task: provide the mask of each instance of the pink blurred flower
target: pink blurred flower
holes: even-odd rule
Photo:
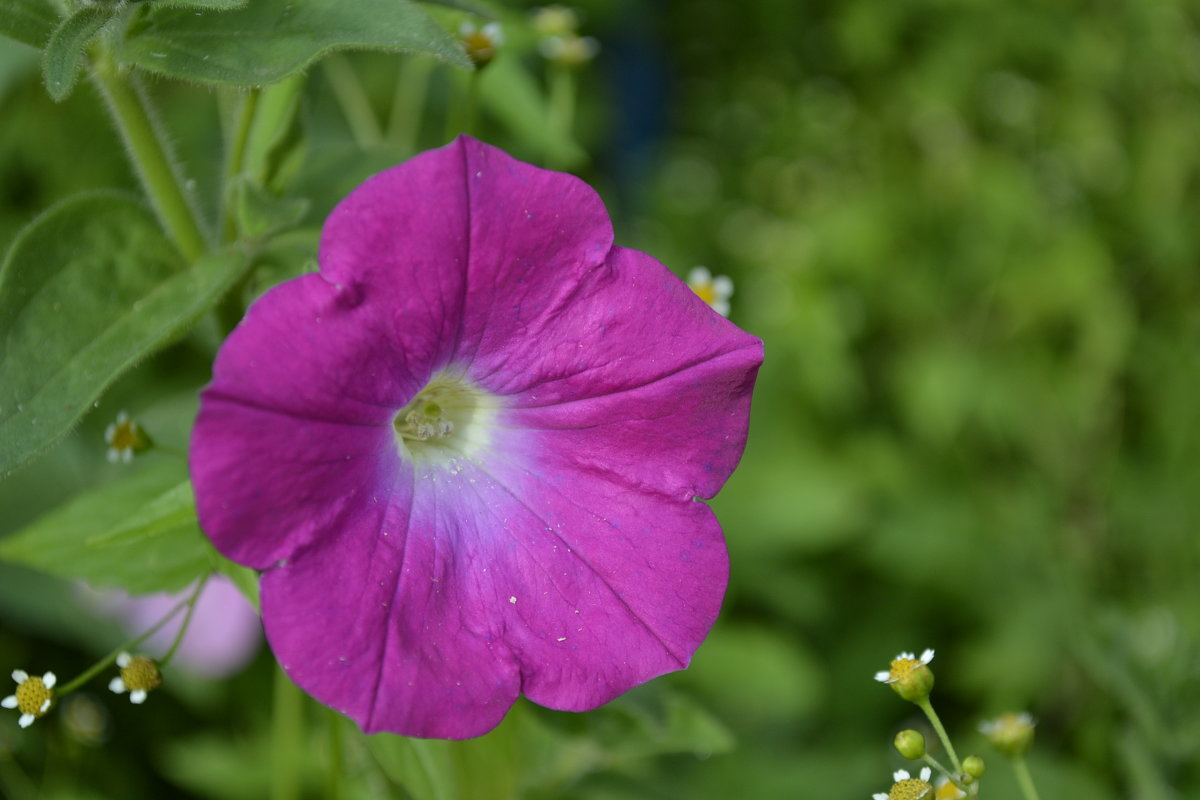
[[[232,675],[244,668],[257,652],[262,638],[262,628],[257,612],[230,580],[222,575],[214,574],[201,591],[188,629],[171,663],[198,676],[215,679]],[[102,616],[118,620],[134,637],[152,627],[193,591],[190,587],[182,592],[132,596],[120,590],[88,590],[88,605]],[[179,629],[185,614],[182,610],[175,618],[138,647],[138,651],[157,656],[167,652]]]

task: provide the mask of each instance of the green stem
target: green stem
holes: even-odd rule
[[[403,153],[412,153],[416,150],[425,102],[431,77],[435,62],[431,58],[418,56],[409,56],[403,59],[397,79],[392,105],[387,124],[387,139],[399,147]]]
[[[930,755],[927,752],[922,758],[924,762],[930,766],[936,771],[953,782],[958,786],[958,777]]]
[[[383,135],[377,119],[366,94],[353,68],[345,56],[335,53],[326,57],[322,63],[333,90],[357,144],[361,149],[376,147],[383,141]]]
[[[211,573],[200,580],[188,599],[184,618],[169,649],[159,660],[159,668],[164,667],[168,665],[176,653],[189,627],[200,595],[211,574]]]
[[[1018,783],[1026,800],[1040,800],[1039,796],[1023,755],[1013,755],[1012,760]]]
[[[916,703],[926,715],[950,757],[956,772],[960,774],[963,772],[961,763],[945,730],[938,716],[927,698]]]
[[[231,205],[233,181],[242,173],[246,148],[260,95],[260,90],[252,90],[244,95],[240,104],[232,134],[228,144],[224,186],[221,194],[223,207],[221,217],[223,221],[222,235],[225,242],[234,240],[237,230]]]
[[[83,673],[68,683],[54,690],[56,700],[70,693],[86,683],[112,664],[121,653],[131,651],[144,641],[156,633],[187,606],[194,603],[208,576],[207,575],[197,583],[196,587],[188,597],[177,604],[152,627],[140,635],[124,643],[113,650]]]
[[[344,758],[343,753],[342,716],[332,708],[327,710],[329,726],[329,760],[328,783],[325,797],[329,800],[342,800],[342,779]]]
[[[303,695],[280,666],[276,670],[273,695],[273,762],[270,800],[298,800],[300,793],[298,768],[305,756],[302,751]]]
[[[193,262],[208,250],[197,215],[184,190],[164,139],[160,133],[151,114],[145,93],[132,75],[124,74],[102,47],[96,47],[92,60],[92,76],[104,97],[142,185],[165,230],[188,262]]]

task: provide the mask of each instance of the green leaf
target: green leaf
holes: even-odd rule
[[[176,7],[197,9],[230,10],[241,8],[247,5],[248,0],[155,0],[155,5],[162,7]]]
[[[148,466],[118,481],[79,495],[20,531],[0,541],[0,558],[70,579],[82,579],[95,586],[116,586],[134,594],[164,591],[178,591],[212,568],[207,542],[197,525],[192,494],[182,461]]]
[[[309,201],[303,197],[277,197],[248,178],[235,179],[230,189],[239,231],[246,237],[259,239],[281,230],[294,226],[303,218],[309,207]]]
[[[16,40],[40,49],[46,42],[58,23],[58,16],[46,0],[0,0],[0,33]]]
[[[205,13],[165,8],[151,8],[118,49],[118,58],[152,72],[186,80],[225,85],[256,86],[273,83],[302,70],[326,52],[345,48],[424,53],[469,70],[473,67],[455,38],[410,0],[307,0],[304,4],[282,0],[257,0],[233,12]]]
[[[237,564],[222,556],[209,544],[210,563],[213,569],[229,578],[243,595],[253,606],[256,611],[260,611],[259,581],[259,574],[255,571]]]
[[[42,71],[47,90],[54,102],[60,102],[69,96],[75,84],[84,47],[112,17],[112,7],[90,6],[82,8],[63,21],[54,31],[47,42],[43,54]]]
[[[0,475],[4,475],[62,437],[117,376],[176,336],[215,302],[245,268],[245,256],[230,251],[207,256],[185,271],[176,251],[160,231],[152,214],[128,195],[100,191],[70,198],[44,213],[17,236],[0,269]]]

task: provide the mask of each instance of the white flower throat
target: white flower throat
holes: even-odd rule
[[[421,391],[395,415],[393,425],[401,452],[414,460],[447,463],[454,457],[473,457],[488,445],[491,439],[492,421],[498,408],[495,398],[472,383],[460,371],[442,370],[435,374]]]

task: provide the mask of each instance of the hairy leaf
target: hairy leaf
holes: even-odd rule
[[[44,81],[48,92],[53,100],[60,102],[69,96],[77,79],[84,47],[111,18],[112,12],[110,7],[100,6],[88,6],[82,8],[63,21],[54,31],[47,42],[43,54],[42,68]]]
[[[43,47],[59,21],[50,4],[44,0],[0,0],[0,33],[23,43],[39,48]]]
[[[470,70],[471,64],[456,39],[410,0],[310,0],[300,3],[277,0],[257,0],[240,9],[216,13],[197,13],[189,9],[151,8],[131,31],[119,50],[120,59],[152,72],[186,80],[224,85],[255,86],[273,83],[302,70],[326,52],[341,49],[365,49],[424,53]]]
[[[62,437],[112,380],[142,358],[160,348],[214,303],[246,266],[244,256],[228,252],[206,257],[189,269],[160,230],[152,214],[133,198],[112,191],[79,195],[48,210],[18,234],[0,269],[0,477]]]

